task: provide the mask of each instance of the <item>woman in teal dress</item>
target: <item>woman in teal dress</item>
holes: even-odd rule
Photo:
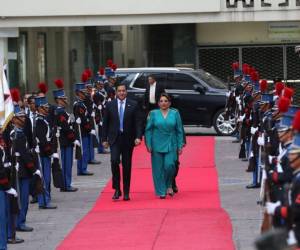
[[[178,155],[181,154],[184,141],[181,118],[178,111],[170,108],[171,103],[170,98],[167,94],[163,93],[160,97],[159,104],[160,109],[152,110],[149,114],[147,121],[145,132],[145,140],[148,151],[151,152],[152,169],[155,191],[156,194],[162,199],[164,199],[168,193],[171,197],[173,194],[172,183],[175,171],[175,165]]]

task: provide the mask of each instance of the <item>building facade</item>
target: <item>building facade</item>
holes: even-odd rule
[[[288,80],[300,80],[300,61],[294,52],[294,45],[300,43],[300,0],[212,0],[208,1],[190,0],[186,3],[178,0],[154,0],[150,2],[137,0],[115,0],[112,5],[102,0],[90,0],[86,2],[78,0],[71,1],[65,0],[52,0],[42,4],[36,0],[27,0],[23,7],[17,0],[10,0],[0,11],[0,59],[9,64],[9,78],[11,86],[18,86],[25,91],[34,91],[38,82],[46,80],[51,90],[53,80],[58,77],[63,78],[70,95],[73,91],[73,83],[79,81],[82,70],[88,66],[96,72],[99,66],[103,66],[108,58],[112,58],[119,67],[162,66],[188,65],[197,68],[202,68],[226,80],[231,73],[230,65],[234,61],[246,62],[255,66],[264,78],[271,79],[278,77]]]

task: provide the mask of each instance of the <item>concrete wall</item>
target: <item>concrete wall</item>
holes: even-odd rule
[[[215,45],[238,44],[266,44],[294,42],[300,42],[300,32],[298,38],[296,37],[289,40],[287,36],[285,37],[284,30],[282,30],[282,36],[277,35],[277,37],[274,36],[273,31],[270,30],[270,25],[273,23],[265,22],[243,22],[241,23],[215,23],[197,24],[197,41],[198,45]],[[300,26],[300,22],[298,22],[299,28]]]

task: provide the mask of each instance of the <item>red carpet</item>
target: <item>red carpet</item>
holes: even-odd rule
[[[151,164],[150,156],[146,151],[144,146],[135,149],[133,160],[131,202],[112,202],[111,198],[113,191],[109,182],[92,209],[77,225],[57,249],[62,250],[73,250],[126,249],[148,250],[152,249],[175,250],[189,249],[206,250],[230,250],[234,249],[231,223],[227,214],[220,206],[217,175],[214,160],[214,137],[188,137],[186,147],[180,160],[181,164],[178,179],[179,193],[173,198],[162,200],[155,197],[150,166]]]

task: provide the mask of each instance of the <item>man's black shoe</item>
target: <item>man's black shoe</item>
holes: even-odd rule
[[[233,140],[232,143],[240,143],[240,140],[236,139],[237,140]]]
[[[57,207],[57,206],[50,204],[46,205],[48,206],[39,206],[39,209],[56,209]]]
[[[16,231],[23,232],[32,232],[33,230],[33,228],[31,227],[29,227],[25,225],[26,226],[18,227],[17,226]]]
[[[116,190],[112,198],[114,200],[118,200],[121,195],[122,197],[122,192],[120,190]]]
[[[97,164],[101,164],[101,161],[93,160],[92,160],[87,163],[89,164],[96,165]]]
[[[61,192],[74,192],[78,191],[78,188],[71,187],[67,189],[65,188],[60,189]]]
[[[95,174],[91,172],[87,172],[78,174],[76,175],[80,176],[91,176]]]
[[[247,189],[251,189],[260,188],[260,184],[251,184],[246,186]]]
[[[24,242],[24,239],[17,238],[13,239],[9,238],[7,241],[8,244],[19,244]]]
[[[130,199],[129,194],[124,194],[123,200],[125,201],[129,201]]]

